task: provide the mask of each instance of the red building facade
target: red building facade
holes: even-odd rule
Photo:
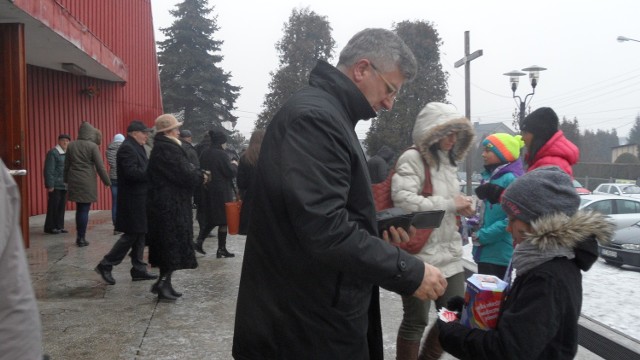
[[[155,118],[162,113],[162,105],[150,0],[0,0],[0,122],[0,156],[10,169],[27,169],[27,176],[17,180],[21,189],[24,210],[27,216],[46,213],[47,196],[43,181],[43,166],[46,152],[57,144],[57,134],[68,133],[75,139],[82,121],[88,121],[102,132],[103,140],[100,149],[103,154],[116,133],[124,134],[127,124],[136,118],[151,126]],[[91,209],[111,209],[110,190],[99,185],[99,199]]]

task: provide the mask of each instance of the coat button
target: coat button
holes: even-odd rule
[[[402,259],[399,263],[400,269],[403,271],[407,270],[406,269],[406,262],[403,260]]]

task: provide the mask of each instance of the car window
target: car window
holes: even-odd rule
[[[609,188],[609,186],[607,185],[600,185],[596,190],[600,192],[608,192]]]
[[[640,187],[636,185],[628,185],[626,186],[621,186],[622,193],[627,194],[640,194]]]
[[[610,188],[609,189],[608,192],[612,194],[620,194],[619,190],[616,185],[612,185],[608,187]]]
[[[597,201],[592,203],[585,207],[586,210],[595,211],[601,213],[605,215],[609,215],[612,214],[612,204],[611,200],[600,200],[602,201]]]
[[[640,203],[634,201],[624,200],[616,200],[617,213],[620,214],[640,213]]]

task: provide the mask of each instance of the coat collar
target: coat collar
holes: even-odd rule
[[[309,82],[310,86],[321,89],[334,97],[346,112],[354,127],[359,120],[374,118],[376,114],[366,98],[353,82],[353,81],[336,68],[324,61],[319,60],[310,75]]]

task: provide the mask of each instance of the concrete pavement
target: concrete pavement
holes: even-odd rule
[[[174,272],[173,280],[174,287],[185,294],[175,302],[160,301],[149,291],[153,281],[132,282],[129,273],[131,267],[128,257],[112,270],[116,285],[107,285],[93,269],[109,250],[118,237],[114,235],[109,211],[92,211],[86,238],[91,245],[79,249],[75,244],[74,211],[68,211],[65,218],[68,234],[49,235],[43,233],[44,215],[30,217],[31,247],[26,250],[43,326],[44,350],[53,360],[64,359],[231,359],[231,350],[235,307],[245,236],[228,236],[227,247],[237,257],[224,259],[216,259],[217,241],[215,237],[207,239],[204,245],[207,255],[198,255],[199,268]],[[395,359],[395,342],[398,325],[402,315],[402,306],[399,296],[383,290],[381,295],[382,317],[386,359]],[[599,359],[581,348],[577,359]],[[448,354],[442,359],[453,359]]]

